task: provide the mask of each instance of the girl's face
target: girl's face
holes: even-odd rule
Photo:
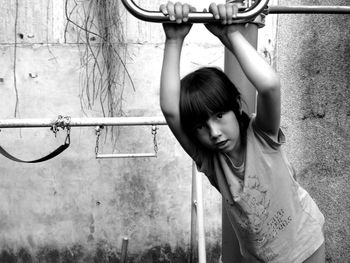
[[[219,112],[210,116],[210,117],[206,122],[198,124],[196,127],[196,135],[200,143],[207,148],[213,150],[229,154],[239,150],[240,148],[240,134],[239,125],[236,117],[233,111],[229,111],[225,112]]]

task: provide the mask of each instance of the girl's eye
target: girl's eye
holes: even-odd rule
[[[220,119],[223,117],[223,113],[217,113],[217,118],[221,118]]]
[[[201,124],[197,124],[195,127],[196,130],[200,130],[205,126]]]

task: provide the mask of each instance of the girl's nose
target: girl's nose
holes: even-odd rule
[[[219,127],[213,123],[208,123],[209,130],[210,136],[211,139],[215,139],[219,137],[221,134]]]

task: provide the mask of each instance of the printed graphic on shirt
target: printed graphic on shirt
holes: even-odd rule
[[[256,245],[262,246],[276,237],[280,231],[282,231],[289,225],[292,220],[291,216],[286,214],[285,209],[281,208],[276,211],[275,209],[271,207],[271,201],[267,189],[267,187],[261,184],[259,179],[255,174],[251,175],[247,174],[246,177],[245,188],[241,196],[239,204],[244,212],[241,215],[239,224],[247,233],[250,237],[250,241]],[[272,208],[275,211],[272,215]]]
[[[266,240],[271,240],[275,238],[278,234],[281,230],[282,232],[292,220],[291,216],[286,216],[284,209],[279,209],[267,222],[268,229],[266,232]],[[266,263],[267,262],[271,261],[279,257],[280,255],[274,251],[273,251],[272,247],[268,246],[262,249],[262,250],[258,252],[259,257],[263,259]]]
[[[241,219],[240,223],[241,227],[245,229],[254,238],[256,242],[265,242],[264,231],[263,231],[265,223],[269,215],[268,211],[270,204],[270,200],[267,194],[267,188],[261,184],[258,177],[254,175],[246,175],[245,182],[245,188],[241,195],[241,199],[239,203],[241,207],[244,212],[244,215]]]
[[[274,238],[278,233],[278,232],[282,231],[289,225],[292,220],[291,216],[287,216],[283,208],[279,209],[268,222],[267,225],[269,228],[269,233],[268,231],[269,237],[270,238]]]
[[[273,248],[268,247],[264,249],[263,250],[260,254],[259,252],[259,257],[265,262],[269,262],[277,258],[279,255],[275,253],[272,249]]]

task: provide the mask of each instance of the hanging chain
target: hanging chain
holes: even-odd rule
[[[154,151],[156,157],[158,152],[157,134],[157,130],[158,130],[157,126],[153,125],[152,126],[152,130],[151,132],[153,137]],[[95,154],[97,158],[97,156],[99,152],[99,141],[101,133],[101,129],[103,129],[103,126],[98,126],[95,128],[96,136]]]
[[[152,133],[153,137],[154,149],[155,154],[157,157],[158,150],[157,137],[156,139],[157,132],[157,128],[158,130],[157,126],[153,125],[152,126]]]
[[[67,135],[65,141],[66,144],[70,144],[70,126],[65,127],[67,128]]]
[[[96,141],[95,150],[95,154],[97,157],[99,150],[99,140],[101,132],[101,129],[103,129],[103,126],[98,126],[95,128],[96,136]]]

